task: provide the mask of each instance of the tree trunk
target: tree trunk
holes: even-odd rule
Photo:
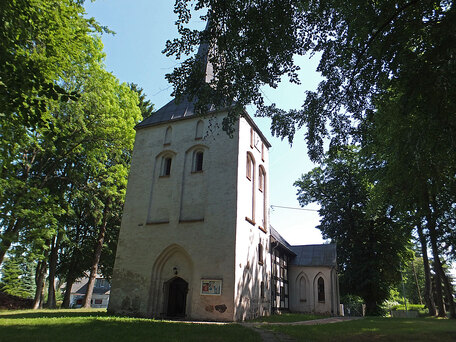
[[[434,259],[434,269],[437,276],[436,287],[442,291],[441,287],[443,282],[444,287],[445,297],[448,301],[450,312],[450,317],[456,320],[456,308],[453,297],[452,292],[452,287],[447,278],[444,271],[439,257],[439,253],[437,244],[437,240],[436,223],[429,210],[429,215],[427,216],[428,222],[428,226],[431,244],[432,251]],[[443,300],[442,297],[443,312],[441,313],[439,307],[439,317],[446,317]]]
[[[75,280],[67,277],[65,290],[65,294],[63,299],[62,308],[70,308],[71,291],[72,285],[73,285]]]
[[[425,291],[424,295],[425,301],[429,311],[429,316],[436,316],[437,313],[434,300],[432,288],[430,267],[429,263],[426,238],[424,235],[421,223],[418,223],[417,230],[421,246],[421,250],[425,275]]]
[[[102,223],[99,232],[95,249],[94,256],[92,264],[90,271],[89,281],[88,282],[86,295],[83,302],[83,308],[91,308],[91,303],[92,295],[98,269],[98,266],[102,250],[105,235],[107,227],[107,222],[109,213],[110,199],[108,199],[105,205],[103,213]]]
[[[420,305],[424,304],[423,303],[422,300],[421,291],[419,286],[418,279],[414,263],[414,261],[412,258],[412,269],[414,276],[415,283],[417,290],[417,292],[419,300]]]
[[[47,306],[52,309],[56,307],[55,284],[55,277],[57,264],[59,244],[60,244],[60,231],[56,234],[58,235],[53,238],[51,245],[51,251],[49,261],[49,274],[48,301]]]
[[[39,261],[36,271],[35,281],[36,285],[36,289],[33,307],[34,310],[38,309],[43,306],[42,305],[42,294],[44,287],[45,278],[47,266],[46,263],[46,259],[41,260],[43,261]]]

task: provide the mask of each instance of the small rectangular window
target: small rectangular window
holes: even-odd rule
[[[265,298],[265,294],[264,283],[262,280],[260,287],[260,295],[261,299],[264,299]]]
[[[95,299],[95,304],[101,305],[102,303],[102,299]]]
[[[263,247],[261,243],[259,243],[258,248],[258,261],[259,265],[263,265]]]

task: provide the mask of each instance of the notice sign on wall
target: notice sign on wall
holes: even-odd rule
[[[201,281],[201,295],[221,295],[222,284],[222,280],[216,280],[204,279],[202,280]]]

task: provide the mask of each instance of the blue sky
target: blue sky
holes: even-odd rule
[[[133,82],[141,86],[157,110],[171,100],[172,87],[165,79],[165,74],[171,72],[180,61],[167,57],[161,53],[167,39],[177,38],[177,31],[174,23],[177,17],[173,12],[174,0],[155,1],[147,0],[98,0],[94,2],[86,2],[87,15],[95,17],[100,24],[108,26],[116,35],[103,35],[102,39],[105,47],[107,70],[111,72],[123,82]],[[316,166],[308,160],[303,129],[296,134],[292,147],[287,142],[271,136],[269,119],[255,117],[255,121],[271,144],[269,177],[270,200],[271,205],[299,208],[296,196],[296,189],[293,184],[300,176]],[[270,210],[271,224],[292,244],[307,244],[322,243],[321,233],[315,227],[319,222],[316,204],[311,204],[303,210],[275,208]],[[263,88],[266,104],[277,103],[279,107],[286,109],[300,107],[303,101],[305,91],[315,89],[320,79],[315,70],[318,63],[318,58],[299,57],[296,61],[301,67],[300,77],[302,85],[291,85],[285,78],[278,89]],[[193,25],[205,25],[198,18],[194,18]],[[247,110],[252,117],[256,108],[248,106]]]

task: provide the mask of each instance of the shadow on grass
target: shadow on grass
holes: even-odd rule
[[[78,341],[97,342],[145,341],[152,342],[180,341],[197,342],[260,342],[262,338],[256,333],[237,324],[223,325],[188,324],[171,322],[164,322],[142,319],[122,318],[109,316],[95,317],[66,317],[42,319],[25,318],[21,320],[6,320],[3,325],[0,319],[0,342],[8,342],[12,341],[19,342],[53,342],[57,341],[74,342]]]
[[[368,341],[384,342],[397,341],[414,341],[427,342],[456,341],[456,325],[454,320],[429,318],[395,318],[367,317],[363,319],[332,324],[308,326],[265,326],[266,329],[291,336],[298,341],[308,341],[310,336],[312,336],[312,341],[335,341],[339,342]]]
[[[65,310],[30,310],[8,311],[0,311],[0,318],[16,319],[31,318],[52,318],[75,317],[104,317],[108,316],[106,310],[94,310],[69,309]]]

